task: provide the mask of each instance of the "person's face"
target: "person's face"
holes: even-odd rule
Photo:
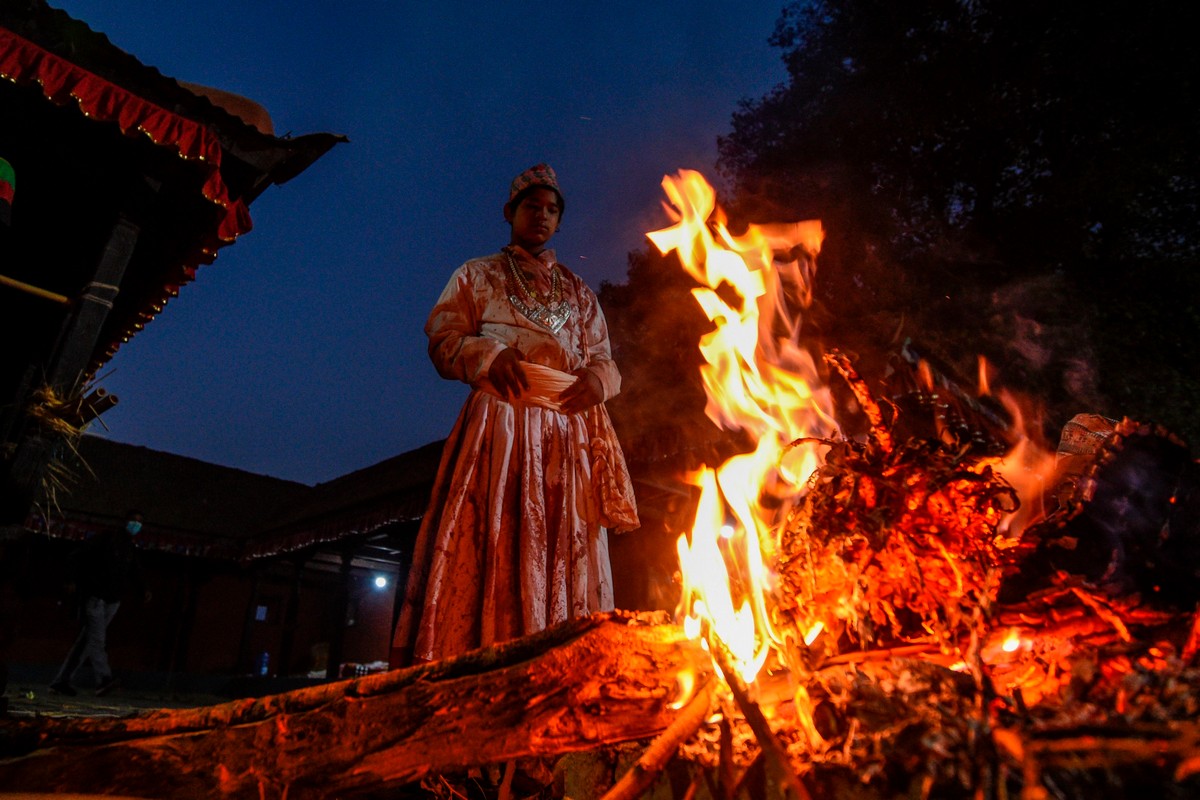
[[[527,194],[507,216],[512,226],[512,243],[518,245],[532,253],[536,253],[543,249],[558,228],[561,212],[557,195],[553,190],[543,187],[537,187]]]

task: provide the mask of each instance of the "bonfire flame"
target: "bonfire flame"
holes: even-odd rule
[[[845,632],[863,645],[878,645],[931,634],[945,651],[979,616],[973,609],[989,602],[996,585],[997,553],[1007,527],[1017,525],[1017,493],[999,472],[1011,472],[1021,488],[1036,486],[1052,464],[1023,437],[1007,461],[994,457],[967,458],[949,447],[940,455],[919,444],[894,441],[881,409],[844,355],[828,354],[824,361],[850,384],[872,429],[867,443],[840,438],[830,394],[800,336],[802,314],[811,302],[815,261],[824,235],[819,221],[750,226],[739,236],[729,230],[712,188],[698,172],[682,171],[663,180],[672,226],[647,235],[664,255],[673,251],[698,284],[692,293],[714,327],[700,341],[708,416],[722,429],[744,432],[756,448],[692,477],[701,494],[693,529],[677,541],[684,583],[680,612],[689,633],[716,637],[729,654],[742,681],[752,682],[773,647],[786,665],[795,649],[809,647],[824,630],[835,640]],[[817,449],[824,446],[837,450],[837,465],[823,464]],[[988,393],[986,364],[980,362],[980,393]],[[935,381],[926,364],[917,367],[931,388]]]
[[[1079,751],[1107,773],[1114,753],[1128,752],[1158,764],[1168,743],[1180,742],[1175,780],[1200,772],[1194,695],[1174,688],[1200,650],[1200,614],[1194,615],[1186,643],[1164,638],[1143,649],[1130,628],[1157,629],[1171,614],[1141,607],[1137,595],[1111,599],[1093,593],[1080,577],[1058,571],[1032,594],[998,603],[1001,578],[1024,568],[1018,538],[1045,513],[1039,505],[1056,460],[1024,432],[1024,413],[1008,398],[982,405],[945,370],[905,354],[919,385],[912,396],[932,417],[905,426],[911,406],[882,404],[843,353],[824,353],[823,363],[848,385],[867,424],[850,439],[837,429],[828,392],[799,334],[823,233],[818,222],[749,227],[740,237],[729,232],[711,187],[694,171],[663,179],[673,226],[648,235],[664,254],[674,251],[700,285],[692,292],[714,327],[701,341],[708,416],[723,429],[743,432],[755,449],[691,476],[701,493],[692,530],[677,540],[684,585],[679,612],[688,633],[702,638],[766,761],[780,767],[795,797],[809,797],[797,774],[826,766],[831,794],[851,764],[859,767],[863,785],[885,783],[891,745],[903,745],[901,781],[879,795],[941,796],[938,787],[962,790],[949,796],[1003,795],[1011,786],[1011,774],[984,792],[995,748],[1004,750],[1036,797],[1043,763],[1062,772],[1078,768]],[[1167,712],[1191,727],[1148,742],[1128,735],[1118,748],[1091,734],[1068,740],[997,726],[1004,716],[1063,706],[1062,720],[1089,720],[1109,694],[1123,733],[1154,684],[1165,690],[1145,706],[1146,720]],[[783,699],[787,690],[792,703],[774,707],[782,736],[776,734],[758,702]],[[733,738],[726,714],[720,736],[722,776]],[[990,394],[988,366],[979,361],[979,398]],[[1071,524],[1055,511],[1031,538],[1036,546],[1050,523]],[[765,664],[783,668],[757,677]],[[1088,534],[1089,516],[1075,529]],[[724,784],[730,797],[741,781]],[[1001,438],[1013,449],[1000,456]],[[981,417],[987,433],[971,427]]]
[[[836,430],[829,391],[821,384],[813,357],[800,343],[801,314],[811,302],[811,281],[823,235],[819,221],[749,227],[743,235],[735,236],[727,228],[712,188],[698,172],[683,171],[662,181],[674,225],[647,235],[662,253],[676,251],[684,267],[701,285],[692,292],[714,327],[699,343],[705,362],[701,374],[708,398],[706,413],[719,427],[747,433],[758,444],[754,452],[734,457],[715,470],[706,468],[695,479],[702,493],[691,536],[680,537],[678,548],[686,584],[682,610],[697,634],[701,617],[731,652],[743,680],[751,681],[764,662],[770,642],[781,638],[771,627],[765,603],[771,579],[763,558],[774,551],[773,531],[781,510],[764,508],[759,496],[763,486],[783,487],[796,496],[819,462],[814,445],[790,446],[804,437],[825,437]],[[733,534],[722,546],[718,538],[733,520]],[[727,559],[739,567],[734,582],[729,578]],[[740,596],[735,607],[730,583],[738,583]]]

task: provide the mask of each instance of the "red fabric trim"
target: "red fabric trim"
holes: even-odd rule
[[[195,534],[179,534],[163,531],[143,531],[134,539],[138,549],[155,551],[190,557],[201,557],[217,559],[235,560],[239,550],[238,543],[234,540],[219,539]],[[79,520],[59,520],[49,523],[35,512],[28,517],[25,524],[26,529],[41,532],[52,538],[73,541],[83,541],[111,527],[112,523],[91,522]]]
[[[424,511],[425,501],[412,499],[391,504],[386,507],[350,518],[328,522],[314,527],[283,534],[267,534],[256,540],[227,539],[198,533],[175,532],[153,529],[144,529],[135,539],[139,548],[189,557],[201,557],[248,562],[256,559],[276,557],[296,550],[337,541],[350,536],[367,534],[393,523],[418,520]],[[77,519],[56,519],[49,522],[35,509],[25,520],[26,529],[45,533],[51,538],[82,541],[111,526],[112,522],[89,521]]]
[[[74,100],[84,114],[98,120],[116,123],[126,135],[143,134],[156,144],[174,148],[184,159],[205,162],[209,167],[209,174],[202,188],[203,196],[224,210],[215,235],[221,242],[230,242],[253,227],[248,209],[242,201],[230,199],[220,173],[222,152],[216,137],[206,126],[168,111],[52,53],[6,29],[0,28],[0,76],[18,84],[38,83],[45,97],[59,104],[66,104]]]
[[[220,171],[222,151],[216,136],[207,126],[168,111],[56,55],[4,28],[0,28],[0,77],[19,85],[38,84],[47,99],[63,106],[74,102],[84,115],[102,122],[116,123],[127,136],[144,135],[155,144],[173,149],[184,159],[203,163],[207,169],[207,176],[201,188],[202,195],[222,211],[216,226],[184,263],[171,265],[175,271],[166,276],[162,297],[137,313],[127,328],[107,345],[105,354],[90,366],[94,369],[113,356],[120,345],[131,337],[159,312],[169,299],[178,295],[179,286],[194,279],[197,265],[215,260],[217,249],[252,229],[252,223],[248,208],[241,199],[230,199]]]
[[[271,557],[307,547],[337,541],[348,536],[370,533],[389,524],[419,519],[424,510],[426,500],[421,502],[398,502],[353,518],[342,518],[319,525],[286,534],[267,534],[247,544],[241,558],[246,561],[266,557]]]

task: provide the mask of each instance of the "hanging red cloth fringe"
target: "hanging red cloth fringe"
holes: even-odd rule
[[[144,135],[157,145],[174,148],[183,159],[204,162],[208,167],[208,176],[201,190],[205,198],[224,210],[214,235],[222,243],[229,243],[253,227],[249,212],[242,200],[231,200],[220,173],[222,152],[215,136],[206,126],[168,111],[52,53],[6,29],[0,28],[0,76],[19,85],[38,83],[47,99],[62,105],[74,101],[85,115],[97,120],[115,123],[128,136]]]

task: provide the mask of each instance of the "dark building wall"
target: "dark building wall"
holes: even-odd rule
[[[351,572],[350,604],[346,614],[337,613],[339,574],[310,568],[303,570],[296,593],[294,566],[265,564],[214,576],[203,589],[191,642],[188,671],[225,674],[258,673],[265,652],[268,674],[296,676],[325,670],[329,643],[335,624],[344,626],[343,662],[364,663],[386,659],[391,637],[391,605],[394,595],[393,586],[382,592],[368,588],[375,574],[357,570]],[[238,664],[239,652],[250,659],[248,664]]]
[[[5,623],[9,630],[9,639],[6,654],[8,662],[40,665],[60,663],[78,630],[78,624],[72,610],[66,586],[67,577],[63,567],[72,544],[38,536],[24,535],[6,542],[3,552],[3,572],[6,618]]]
[[[6,656],[10,663],[58,666],[80,630],[74,600],[68,588],[69,577],[65,568],[67,557],[78,543],[32,534],[27,534],[7,543],[4,553],[4,592],[10,599],[7,605],[11,618],[8,622],[12,629],[11,640]],[[109,630],[109,656],[115,670],[153,670],[168,630],[166,609],[153,603],[147,605],[134,597],[123,601],[121,608]],[[157,571],[148,575],[148,586],[165,594],[174,577],[167,571]]]
[[[250,601],[252,588],[249,573],[244,570],[232,570],[227,567],[225,571],[218,572],[205,582],[200,590],[187,660],[187,671],[203,674],[237,674],[239,651],[247,606]]]
[[[345,628],[343,663],[368,664],[375,662],[387,662],[390,652],[393,611],[397,587],[393,578],[388,577],[388,585],[381,589],[375,587],[374,580],[378,573],[368,571],[356,572],[352,576],[349,605],[351,613],[348,617],[353,623]]]
[[[256,674],[262,652],[268,653],[270,675],[303,675],[323,667],[333,624],[347,616],[334,613],[338,596],[339,573],[308,568],[301,571],[299,601],[292,618],[287,607],[294,597],[295,569],[292,564],[263,563],[247,566],[144,551],[143,564],[151,602],[132,597],[124,601],[109,630],[109,657],[116,673],[168,672],[231,676]],[[0,610],[4,615],[0,656],[8,663],[51,669],[59,666],[80,629],[67,592],[64,564],[76,542],[31,533],[2,543],[0,581]],[[356,569],[350,573],[350,607],[353,624],[344,628],[343,663],[365,663],[386,660],[391,634],[394,585],[379,592],[370,584],[376,574]],[[286,664],[280,663],[289,618],[291,623],[291,655]],[[267,607],[265,620],[251,619],[258,604]]]

